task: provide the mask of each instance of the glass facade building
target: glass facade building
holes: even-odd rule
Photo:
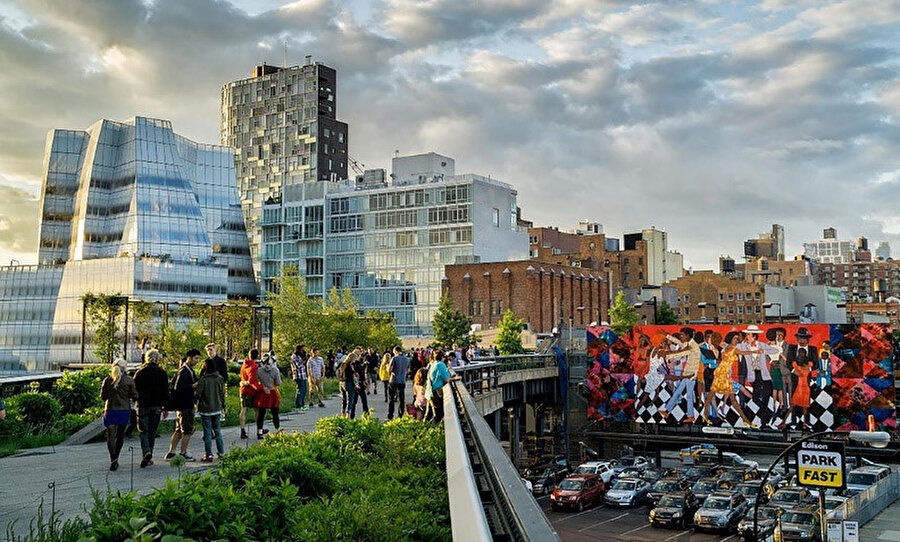
[[[265,65],[256,66],[250,78],[226,83],[221,92],[221,143],[234,149],[239,191],[245,215],[254,263],[259,266],[262,241],[262,206],[267,199],[279,197],[283,187],[309,182],[347,179],[347,163],[348,133],[347,124],[337,120],[337,76],[335,70],[322,64],[310,61],[304,66],[282,67]]]
[[[400,336],[430,335],[432,318],[440,299],[444,266],[449,264],[502,261],[525,258],[528,252],[528,234],[517,226],[516,192],[510,185],[479,175],[455,175],[452,158],[430,153],[394,159],[392,182],[368,182],[363,179],[384,179],[384,175],[365,175],[357,181],[318,183],[284,187],[281,198],[264,205],[262,227],[263,244],[262,279],[264,289],[272,290],[284,265],[296,266],[307,281],[308,294],[321,297],[333,287],[350,289],[362,307],[391,314]]]
[[[233,154],[227,147],[198,144],[174,133],[168,121],[138,117],[125,122],[101,120],[86,131],[53,130],[48,136],[45,155],[40,224],[39,267],[0,269],[0,322],[16,322],[17,333],[8,334],[0,348],[0,363],[5,359],[9,369],[42,370],[79,360],[83,293],[121,294],[137,300],[223,302],[230,298],[255,298],[258,292],[235,181]],[[50,333],[41,327],[42,344],[34,344],[35,325],[28,332],[16,304],[40,303],[38,323],[50,322]],[[136,358],[137,351],[128,353],[129,358]]]

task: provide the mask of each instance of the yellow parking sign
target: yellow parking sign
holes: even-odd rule
[[[798,478],[801,485],[812,487],[831,488],[844,488],[844,442],[825,441],[815,442],[809,441],[802,443],[797,452]]]

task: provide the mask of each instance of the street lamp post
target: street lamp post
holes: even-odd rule
[[[699,302],[696,307],[703,311],[702,316],[703,320],[706,320],[705,310],[707,306],[716,308],[716,311],[714,311],[714,316],[713,320],[714,324],[718,324],[718,306],[714,303],[703,302]]]
[[[877,448],[885,448],[889,443],[891,438],[888,433],[881,431],[877,432],[857,431],[823,431],[808,435],[794,442],[784,450],[779,455],[772,463],[760,481],[760,489],[757,493],[754,503],[753,520],[753,530],[754,540],[759,540],[758,523],[758,511],[765,484],[774,469],[787,454],[796,449],[803,443],[815,438],[826,436],[843,437],[863,443],[868,443]],[[822,540],[826,539],[826,528],[824,504],[824,491],[820,487],[819,509],[822,534]]]
[[[767,302],[762,305],[763,309],[768,309],[773,307],[777,305],[778,309],[778,315],[779,323],[783,323],[782,306],[781,302]],[[766,317],[767,319],[767,314]]]

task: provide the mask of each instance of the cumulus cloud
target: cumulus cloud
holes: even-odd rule
[[[456,157],[458,169],[491,175],[516,185],[524,214],[538,224],[571,227],[580,217],[598,220],[614,236],[653,225],[670,231],[670,242],[694,268],[713,267],[719,254],[739,255],[743,241],[776,222],[786,226],[789,253],[800,253],[802,242],[820,237],[822,228],[833,224],[843,236],[900,242],[900,229],[892,203],[900,197],[900,131],[900,67],[897,63],[900,11],[897,4],[866,0],[766,1],[749,6],[712,2],[629,2],[613,0],[379,1],[302,0],[298,2],[200,0],[106,1],[15,0],[14,11],[0,11],[0,174],[36,192],[46,131],[55,128],[84,128],[101,117],[122,119],[138,114],[172,119],[175,129],[200,141],[218,141],[220,88],[227,81],[247,76],[257,62],[280,63],[286,42],[288,61],[296,64],[307,54],[339,70],[338,116],[350,124],[350,155],[370,167],[386,167],[393,152],[439,151]],[[34,230],[35,216],[20,208],[0,214],[9,229],[0,232],[0,257],[14,244],[10,231]],[[33,238],[23,237],[18,246],[33,246]]]

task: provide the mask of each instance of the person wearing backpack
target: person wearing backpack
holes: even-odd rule
[[[341,415],[352,419],[356,416],[353,409],[355,405],[356,375],[353,366],[356,355],[352,353],[343,357],[336,371],[339,381],[342,403]]]
[[[131,410],[131,402],[138,399],[138,394],[133,379],[126,373],[126,363],[124,359],[118,357],[111,366],[110,375],[102,382],[100,395],[105,404],[102,418],[103,424],[107,429],[107,443],[110,460],[109,471],[116,471],[118,467],[118,459],[124,440],[125,429],[130,420]]]
[[[382,381],[385,395],[384,401],[387,403],[389,400],[389,385],[391,374],[390,369],[390,365],[392,358],[390,351],[387,350],[381,360],[378,371],[378,378]]]

